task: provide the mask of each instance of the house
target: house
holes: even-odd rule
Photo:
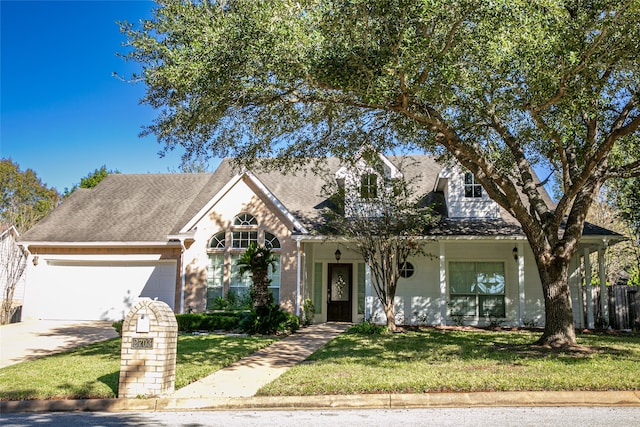
[[[366,265],[345,241],[321,235],[322,209],[328,204],[321,188],[330,180],[345,186],[347,194],[363,194],[399,175],[409,178],[426,199],[436,203],[443,219],[425,238],[426,251],[436,256],[418,256],[405,265],[395,302],[398,324],[448,324],[461,321],[478,325],[498,320],[504,325],[544,324],[544,306],[541,285],[531,249],[518,223],[494,202],[468,172],[454,166],[445,167],[429,156],[391,157],[379,156],[383,170],[367,169],[365,160],[358,161],[365,169],[346,166],[334,158],[323,159],[321,171],[313,174],[310,166],[286,175],[276,172],[236,172],[231,160],[224,160],[213,174],[183,174],[109,175],[94,189],[80,189],[22,237],[21,243],[30,253],[23,317],[55,319],[122,319],[139,297],[157,298],[167,303],[177,313],[210,310],[216,298],[232,292],[239,295],[247,291],[250,282],[239,274],[235,262],[252,241],[272,248],[277,260],[277,271],[271,275],[271,292],[282,307],[299,315],[303,301],[310,298],[315,307],[315,321],[360,321],[366,318],[384,322],[384,316],[371,285],[371,275]],[[576,326],[583,326],[585,317],[593,322],[593,314],[585,316],[580,288],[589,253],[600,253],[600,272],[604,272],[603,249],[620,237],[615,233],[590,225],[586,226],[578,256],[571,262],[571,285]]]

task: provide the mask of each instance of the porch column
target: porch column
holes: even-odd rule
[[[296,240],[297,265],[296,286],[296,299],[295,314],[298,318],[300,315],[301,287],[301,242],[299,237],[297,237]]]
[[[590,329],[594,329],[595,325],[594,320],[593,303],[593,299],[591,283],[592,278],[591,273],[591,269],[589,253],[589,248],[585,248],[584,251],[585,289],[586,294],[587,314],[587,327]]]
[[[524,326],[524,319],[526,315],[525,310],[525,300],[526,296],[525,292],[524,271],[524,245],[520,240],[517,244],[518,256],[517,262],[518,266],[518,281],[519,303],[519,313],[518,324],[520,327]]]
[[[439,263],[440,295],[440,326],[446,326],[447,311],[446,270],[446,265],[444,243],[441,241],[439,241]]]
[[[364,317],[365,315],[365,320],[372,320],[373,307],[373,303],[371,275],[371,269],[368,263],[365,263],[365,312]]]
[[[608,325],[608,294],[606,284],[605,252],[606,250],[606,241],[604,241],[604,246],[598,247],[598,263],[600,286],[600,304],[602,316],[603,326]]]

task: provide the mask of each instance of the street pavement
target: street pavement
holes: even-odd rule
[[[284,411],[280,410],[266,411],[204,411],[113,413],[96,412],[36,413],[3,414],[0,421],[3,427],[26,427],[49,426],[72,427],[97,426],[109,427],[132,426],[183,427],[214,426],[309,427],[329,426],[334,427],[349,427],[362,426],[375,427],[400,426],[475,427],[486,424],[496,427],[538,427],[542,426],[583,427],[591,426],[626,427],[637,425],[640,418],[640,408],[616,407],[611,408],[599,407],[484,407],[480,408],[443,408],[343,410]]]

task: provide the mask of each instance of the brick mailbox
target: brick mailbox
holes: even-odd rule
[[[135,304],[124,320],[122,330],[121,363],[118,396],[122,398],[145,397],[158,397],[173,393],[175,386],[175,377],[176,355],[178,328],[175,316],[170,307],[164,302],[147,299],[143,299]]]

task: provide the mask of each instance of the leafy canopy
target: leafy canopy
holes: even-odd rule
[[[542,282],[546,311],[545,342],[576,344],[567,275],[569,262],[579,247],[586,214],[603,184],[610,179],[640,176],[640,87],[640,3],[636,0],[455,0],[267,0],[258,2],[247,0],[159,0],[153,17],[138,26],[122,23],[130,48],[125,57],[142,65],[141,78],[148,88],[142,101],[157,109],[158,116],[145,132],[155,134],[168,151],[179,145],[194,155],[234,156],[250,166],[257,160],[275,156],[270,165],[283,168],[329,154],[350,158],[365,141],[381,152],[397,147],[429,151],[457,161],[474,174],[492,199],[519,221],[533,251]],[[532,170],[542,164],[558,175],[563,190],[557,204],[550,202]]]
[[[59,195],[55,189],[47,187],[32,169],[21,170],[18,164],[9,159],[0,159],[0,222],[9,225],[15,225],[20,234],[28,230],[58,205]]]

